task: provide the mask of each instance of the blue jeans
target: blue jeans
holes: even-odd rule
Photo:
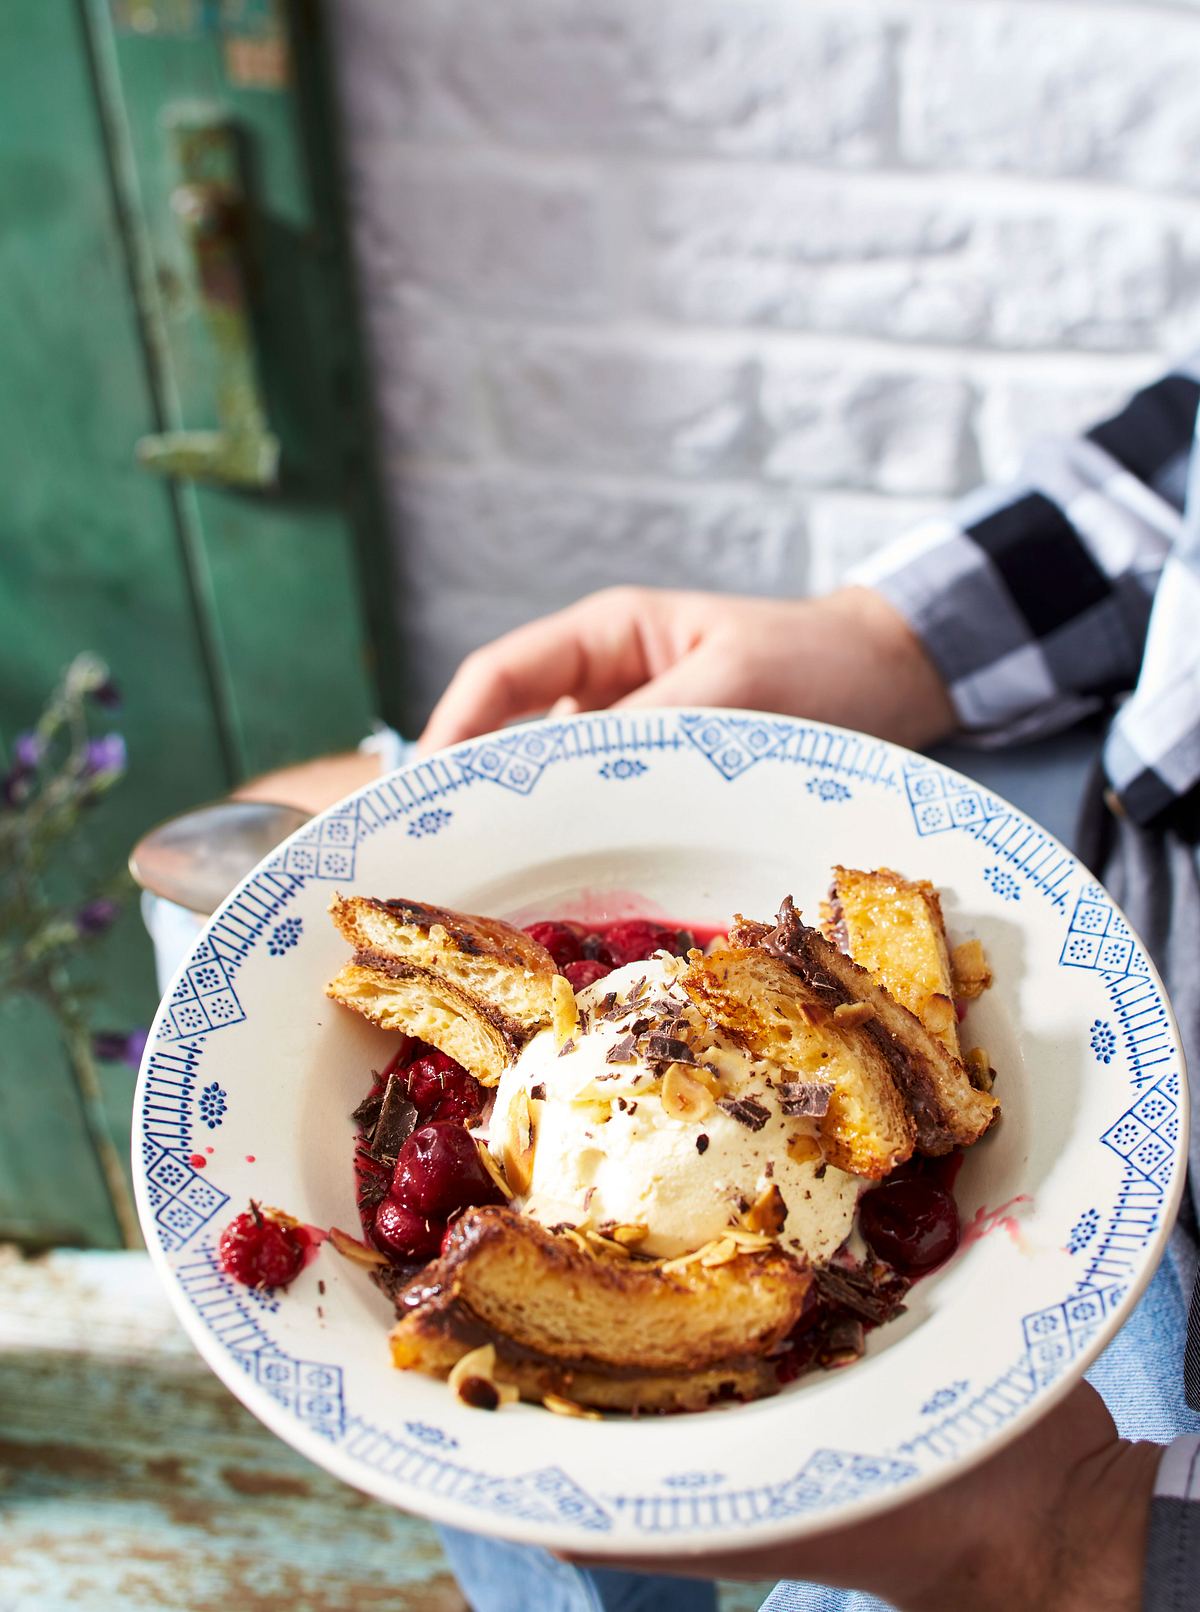
[[[440,1534],[448,1559],[474,1612],[716,1612],[716,1587],[708,1582],[567,1566],[540,1549],[507,1544],[444,1528]],[[1183,1394],[1182,1366],[1187,1328],[1188,1283],[1184,1282],[1173,1255],[1168,1253],[1129,1322],[1087,1375],[1104,1397],[1123,1436],[1166,1443],[1180,1434],[1200,1431],[1200,1417],[1187,1409]],[[777,1585],[761,1612],[883,1612],[887,1604],[869,1596],[790,1581]]]

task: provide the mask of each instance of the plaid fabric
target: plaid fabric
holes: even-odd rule
[[[1200,1436],[1192,1435],[1175,1440],[1166,1450],[1159,1466],[1151,1509],[1143,1583],[1143,1612],[1186,1612],[1200,1604],[1200,1480]]]
[[[1132,398],[1121,412],[1077,441],[1043,443],[1029,456],[1018,485],[976,493],[947,518],[928,521],[855,571],[853,581],[874,587],[896,606],[919,634],[947,683],[963,729],[995,744],[1063,728],[1096,708],[1121,702],[1105,745],[1105,768],[1116,795],[1133,820],[1200,830],[1200,454],[1194,453],[1200,392],[1199,353]]]

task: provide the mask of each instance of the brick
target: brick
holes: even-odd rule
[[[423,716],[465,654],[503,631],[566,604],[594,589],[622,583],[766,593],[800,593],[806,565],[803,516],[794,500],[757,489],[642,489],[614,482],[601,486],[545,476],[422,472],[393,478],[394,529],[403,534],[400,561],[406,581],[396,607],[411,665],[413,721]]]
[[[540,334],[494,339],[488,369],[492,399],[504,443],[518,459],[550,466],[686,475],[727,475],[752,467],[756,366],[746,358],[701,356],[673,350],[664,344],[636,346],[611,340],[583,340]]]
[[[764,469],[765,475],[812,487],[835,486],[908,494],[954,493],[968,483],[976,470],[970,429],[971,387],[959,376],[779,363],[767,364],[762,383],[761,408],[765,439]]]
[[[420,137],[449,138],[471,137],[477,128],[448,80],[455,7],[440,0],[340,0],[327,11],[339,101],[340,121],[351,149],[368,140]]]
[[[1077,175],[1194,192],[1200,189],[1200,100],[1194,90],[1200,78],[1200,19],[1177,12],[1136,16],[1098,6],[1077,7],[973,4],[932,8],[912,20],[901,60],[900,150],[904,161],[921,166],[961,167],[1039,175]]]
[[[408,287],[373,296],[366,310],[370,351],[381,356],[374,378],[383,441],[389,455],[416,455],[467,461],[487,450],[488,434],[482,382],[477,363],[478,343],[453,312],[431,295]]]
[[[1125,207],[1048,212],[1040,195],[1022,211],[972,206],[951,186],[854,178],[832,182],[784,171],[754,177],[728,171],[659,172],[642,197],[640,215],[650,245],[644,295],[655,312],[680,321],[763,325],[914,341],[1028,348],[1063,346],[1137,350],[1153,343],[1172,307],[1174,240],[1164,222],[1146,216],[1131,230]]]
[[[503,139],[554,148],[716,152],[827,157],[839,163],[864,163],[887,155],[894,125],[890,30],[884,20],[865,11],[848,15],[834,3],[789,5],[776,0],[585,0],[507,0],[499,6],[430,6],[425,0],[404,25],[388,23],[391,32],[404,31],[414,56],[429,63],[438,80],[436,95],[426,84],[405,96],[405,117],[441,129],[453,116],[446,103],[457,103],[458,116]],[[372,23],[382,33],[379,10],[395,0],[376,0]],[[368,79],[376,71],[373,57],[357,70]]]
[[[605,307],[608,245],[598,184],[589,178],[521,174],[485,159],[445,160],[428,154],[417,161],[384,147],[369,147],[352,166],[350,204],[360,273],[368,303],[401,285],[427,290],[471,312],[504,315],[593,316]]]
[[[846,581],[849,570],[924,519],[944,513],[950,506],[946,501],[912,500],[817,493],[808,504],[810,551],[807,591],[815,595],[827,593]]]
[[[1137,386],[1153,376],[1158,366],[1152,363],[1135,379],[1131,374],[1091,380],[1065,381],[1055,378],[1020,378],[991,382],[984,390],[976,420],[982,472],[988,481],[1005,481],[1016,477],[1028,448],[1039,439],[1078,434],[1114,413]]]

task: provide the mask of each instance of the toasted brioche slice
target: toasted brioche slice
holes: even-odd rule
[[[927,881],[911,881],[887,867],[868,872],[835,866],[829,899],[823,910],[823,930],[826,938],[874,976],[900,1005],[912,1012],[953,1058],[961,1057],[954,1000],[955,988],[940,901],[936,888]]]
[[[537,1403],[550,1393],[594,1409],[639,1413],[700,1411],[720,1399],[754,1400],[779,1392],[780,1382],[772,1360],[742,1357],[695,1371],[660,1372],[636,1371],[625,1373],[568,1364],[523,1353],[470,1320],[452,1295],[442,1291],[405,1317],[392,1333],[393,1365],[445,1379],[466,1351],[488,1340],[497,1344],[496,1377],[517,1387],[521,1399]]]
[[[773,929],[758,925],[735,925],[731,936],[738,945],[750,938],[778,959],[826,1001],[836,1014],[839,1005],[860,1004],[871,1012],[862,1027],[890,1065],[893,1078],[915,1126],[917,1147],[925,1153],[940,1154],[975,1142],[999,1116],[999,1104],[990,1093],[974,1089],[962,1060],[951,1055],[937,1038],[864,969],[830,943],[820,932],[802,923],[789,897],[783,904]]]
[[[327,985],[327,994],[383,1027],[419,1037],[456,1059],[485,1085],[494,1085],[527,1038],[550,1021],[555,964],[549,953],[522,931],[503,922],[408,901],[339,896],[330,906],[335,924],[356,952],[353,960]]]
[[[835,1020],[833,1009],[846,998],[802,976],[759,944],[767,927],[737,921],[728,948],[705,958],[693,953],[681,983],[702,1011],[747,1045],[754,1054],[807,1081],[827,1082],[833,1087],[826,1115],[818,1121],[822,1147],[828,1162],[857,1175],[879,1180],[914,1152],[915,1128],[893,1074],[891,1062],[865,1024]]]
[[[650,1406],[637,1389],[638,1380],[669,1378],[651,1391],[657,1404],[683,1404],[689,1378],[712,1373],[712,1382],[698,1397],[705,1404],[731,1371],[744,1382],[757,1377],[753,1365],[779,1346],[798,1320],[812,1279],[809,1267],[772,1247],[759,1252],[742,1251],[719,1265],[670,1265],[584,1251],[578,1243],[505,1206],[469,1210],[454,1224],[444,1254],[396,1297],[398,1321],[391,1335],[393,1361],[398,1367],[442,1371],[468,1349],[492,1342],[501,1361],[527,1365],[533,1398],[550,1391],[596,1403]],[[596,1383],[606,1378],[628,1385],[620,1395],[600,1398]]]

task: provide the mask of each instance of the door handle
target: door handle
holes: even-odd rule
[[[280,453],[279,439],[269,428],[257,371],[246,266],[246,201],[234,129],[220,113],[175,110],[168,114],[167,128],[178,178],[171,195],[171,206],[188,245],[197,293],[216,358],[216,429],[179,429],[145,436],[136,443],[137,461],[147,469],[166,475],[234,487],[269,489],[277,484]]]

